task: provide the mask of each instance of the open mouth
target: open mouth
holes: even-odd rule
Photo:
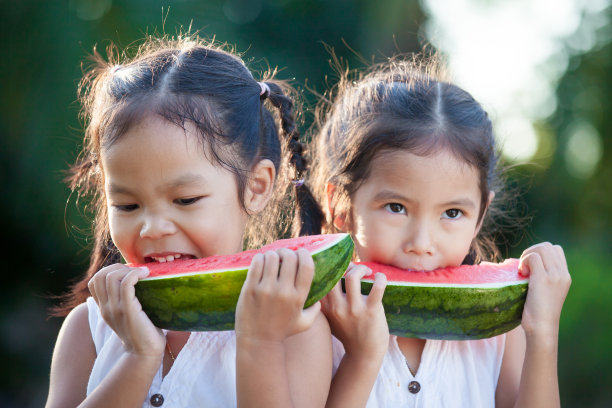
[[[195,259],[196,257],[192,255],[188,254],[187,254],[175,253],[177,254],[173,254],[161,256],[148,256],[144,258],[145,263],[154,262],[163,263],[168,262],[172,262],[176,260],[180,260]]]

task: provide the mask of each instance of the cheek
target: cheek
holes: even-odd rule
[[[362,261],[370,261],[374,260],[383,261],[387,261],[393,252],[393,248],[389,244],[390,238],[393,234],[384,224],[372,217],[353,217],[353,223],[352,234],[355,240],[357,254]]]
[[[473,230],[467,230],[459,237],[452,238],[452,242],[447,242],[446,247],[452,260],[450,260],[449,264],[454,264],[458,265],[461,264],[469,252],[472,244],[474,235]]]
[[[367,217],[363,217],[359,212],[353,211],[351,215],[350,221],[347,226],[350,230],[351,233],[359,245],[363,247],[368,247],[368,239],[373,235],[372,226],[368,221]]]
[[[110,236],[113,242],[122,254],[125,254],[130,242],[139,232],[129,218],[121,217],[114,211],[109,208],[108,211],[108,221]]]
[[[238,252],[242,250],[243,236],[248,217],[238,202],[226,201],[221,204],[216,203],[202,211],[200,216],[191,217],[182,224],[187,226],[184,230],[206,255],[223,254]]]
[[[126,230],[125,232],[126,224],[124,223],[118,222],[115,217],[109,216],[109,229],[111,238],[116,247],[123,253],[123,248],[125,245],[124,241],[126,240]]]

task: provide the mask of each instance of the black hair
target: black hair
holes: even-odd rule
[[[487,208],[490,191],[500,192],[502,185],[499,168],[499,152],[496,147],[492,123],[486,111],[468,92],[445,80],[439,58],[414,56],[412,58],[396,57],[363,72],[344,70],[335,89],[331,90],[329,98],[318,107],[318,130],[313,142],[314,160],[312,182],[315,193],[320,202],[326,202],[326,186],[328,182],[335,186],[334,201],[329,205],[333,209],[348,210],[354,194],[369,176],[373,160],[382,153],[403,149],[420,156],[427,156],[445,149],[478,170],[481,195],[479,221],[495,209]],[[466,262],[471,262],[498,257],[498,249],[484,227],[473,243]],[[335,232],[332,213],[322,225],[324,232]]]
[[[193,34],[174,38],[146,37],[132,58],[120,53],[114,45],[107,47],[107,61],[94,49],[93,66],[86,71],[79,87],[79,94],[85,126],[85,137],[82,150],[67,179],[72,190],[89,199],[96,215],[93,225],[94,244],[89,267],[84,278],[75,284],[65,303],[53,312],[57,315],[64,315],[88,296],[87,282],[100,268],[121,261],[120,253],[111,240],[99,160],[101,151],[112,144],[132,127],[153,114],[184,129],[187,124],[192,124],[207,147],[211,160],[233,172],[237,181],[239,198],[245,211],[243,194],[252,167],[261,160],[268,159],[274,164],[277,176],[273,200],[264,213],[250,217],[245,236],[245,246],[257,246],[278,238],[287,230],[287,212],[294,209],[304,214],[295,217],[294,235],[311,233],[299,220],[323,215],[305,184],[293,188],[289,182],[291,178],[301,179],[307,168],[293,110],[292,89],[286,82],[273,79],[275,71],[267,73],[264,81],[258,83],[244,63],[229,47],[205,42]],[[294,197],[293,202],[283,202],[283,197]],[[292,164],[294,170],[287,169]]]

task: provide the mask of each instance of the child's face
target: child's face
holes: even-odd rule
[[[403,151],[380,154],[372,164],[370,176],[355,193],[352,202],[352,218],[350,223],[359,259],[365,262],[374,261],[406,269],[430,270],[441,267],[460,265],[468,252],[472,241],[478,231],[480,203],[479,176],[477,170],[445,151],[441,151],[428,157],[422,157]]]
[[[129,262],[167,261],[177,257],[201,257],[234,253],[242,250],[242,238],[247,216],[239,202],[237,182],[232,173],[207,159],[193,127],[187,124],[186,131],[157,117],[148,117],[140,124],[132,128],[101,154],[111,237],[124,258]]]

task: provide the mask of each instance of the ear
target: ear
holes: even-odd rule
[[[475,230],[475,232],[473,238],[475,238],[478,234],[481,228],[488,209],[495,196],[495,192],[494,191],[490,191],[486,206],[483,212],[480,220]]]
[[[275,168],[273,163],[268,158],[260,161],[252,168],[250,176],[245,187],[244,200],[245,206],[249,213],[257,213],[263,210],[272,196],[275,177]]]
[[[335,199],[336,190],[336,186],[333,184],[328,182],[326,185],[327,209],[332,223],[335,228],[340,231],[345,232],[346,224],[346,212],[342,211],[337,212],[335,206],[336,208],[337,203]]]

